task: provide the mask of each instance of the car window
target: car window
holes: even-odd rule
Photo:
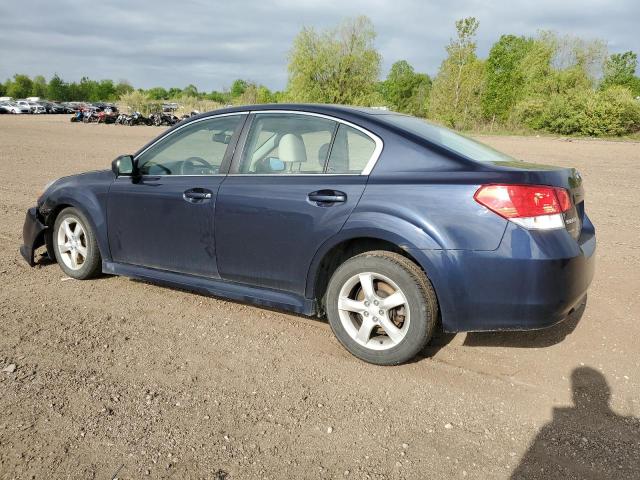
[[[447,129],[418,118],[406,115],[396,114],[390,114],[386,115],[381,115],[382,118],[395,126],[402,128],[428,141],[444,147],[473,160],[483,162],[518,162],[518,160],[508,155],[498,151],[487,145]]]
[[[342,123],[338,128],[330,156],[326,172],[334,174],[360,174],[365,168],[372,157],[376,147],[375,141],[370,137],[361,131]]]
[[[257,114],[253,122],[245,144],[244,151],[238,173],[247,174],[316,174],[323,173],[327,159],[331,142],[337,123],[331,120],[309,115],[287,113],[277,114]]]
[[[233,135],[238,128],[244,116],[240,115],[234,115],[208,119],[195,122],[184,127],[162,140],[138,157],[138,167],[142,175],[211,175],[218,174],[229,144]]]

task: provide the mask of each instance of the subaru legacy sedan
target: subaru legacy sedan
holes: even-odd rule
[[[104,272],[308,315],[326,316],[339,342],[358,359],[385,366],[407,361],[423,349],[437,326],[448,332],[539,329],[561,322],[582,302],[594,274],[595,230],[585,211],[584,183],[577,170],[522,162],[458,134],[414,117],[381,110],[324,105],[278,105],[235,107],[199,115],[175,125],[132,155],[115,158],[110,169],[61,178],[47,185],[36,206],[27,211],[21,255],[33,266],[35,249],[42,246],[69,277],[85,280]]]

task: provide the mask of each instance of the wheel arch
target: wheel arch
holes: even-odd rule
[[[344,231],[332,238],[320,247],[313,259],[308,272],[305,297],[316,300],[318,313],[322,314],[324,310],[322,302],[330,278],[337,267],[347,259],[364,252],[375,250],[383,250],[397,253],[407,258],[420,267],[431,282],[438,299],[438,288],[433,279],[434,267],[423,254],[419,257],[414,253],[419,252],[414,245],[396,233],[384,230],[356,229],[354,230]]]
[[[55,198],[48,198],[45,204],[46,208],[45,223],[48,227],[45,236],[45,241],[49,255],[53,254],[53,245],[54,225],[57,218],[64,209],[71,207],[77,209],[86,219],[96,238],[102,260],[110,258],[110,252],[106,235],[106,219],[103,210],[95,197],[82,192],[74,192],[74,195],[63,194],[55,195]]]

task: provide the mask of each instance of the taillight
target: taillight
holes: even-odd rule
[[[476,201],[499,215],[526,228],[542,229],[565,228],[564,219],[562,213],[572,208],[571,198],[567,190],[563,188],[539,185],[484,185],[477,190],[474,196]]]

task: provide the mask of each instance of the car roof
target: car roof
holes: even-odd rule
[[[277,104],[262,104],[248,105],[229,107],[200,114],[198,117],[210,116],[225,113],[230,113],[256,111],[275,110],[295,111],[316,113],[339,116],[346,115],[359,117],[370,120],[374,116],[397,113],[382,108],[377,108],[354,106],[329,104],[279,103]]]

